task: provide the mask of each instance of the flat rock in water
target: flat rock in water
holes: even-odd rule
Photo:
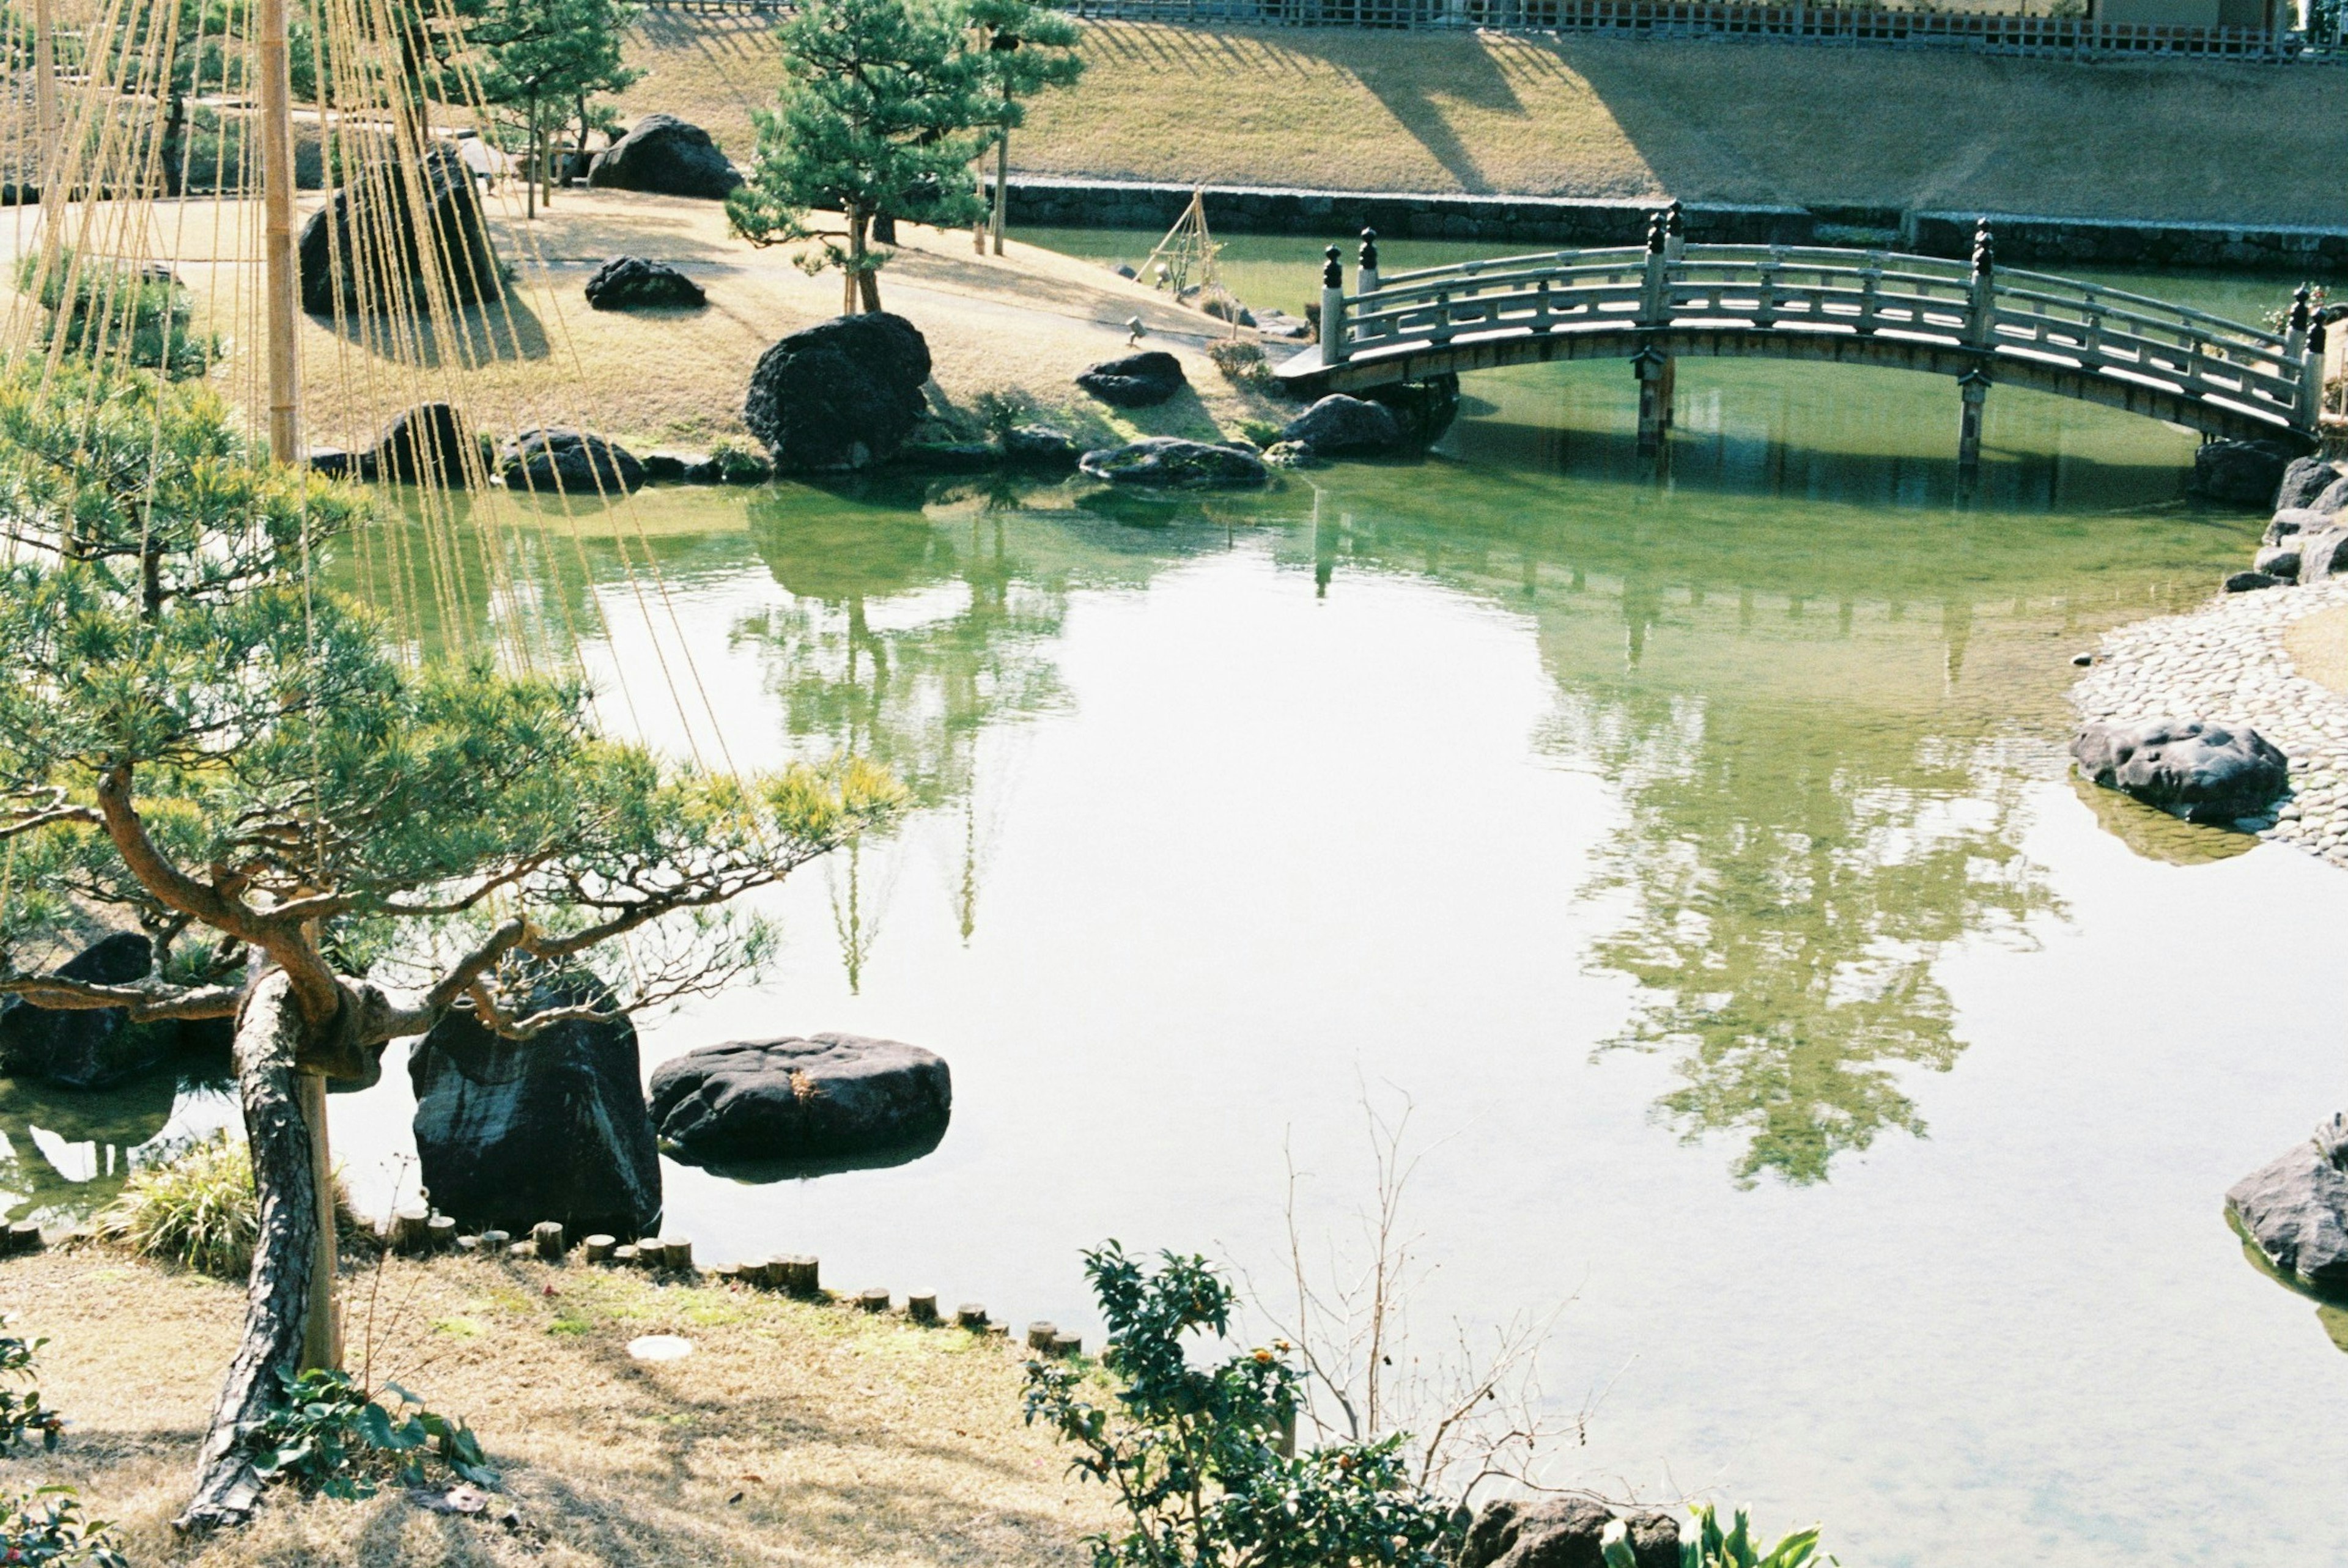
[[[594,157],[586,175],[591,187],[637,190],[722,200],[742,183],[741,176],[703,128],[665,113],[654,113],[637,121],[625,137]]]
[[[650,1109],[660,1137],[685,1157],[704,1162],[792,1162],[870,1154],[937,1143],[951,1116],[952,1085],[948,1063],[932,1052],[902,1042],[829,1032],[812,1037],[730,1042],[697,1050],[661,1064],[650,1080]]]
[[[2216,503],[2262,507],[2271,507],[2292,454],[2290,448],[2275,442],[2222,440],[2206,443],[2197,450],[2191,482],[2192,491]]]
[[[183,1026],[175,1022],[134,1024],[124,1009],[50,1009],[12,997],[0,1006],[0,1071],[81,1090],[111,1086],[163,1062],[177,1052]],[[56,969],[60,978],[93,984],[125,985],[147,979],[152,963],[150,941],[139,932],[121,932],[106,937]]]
[[[2348,1143],[2348,1115],[2335,1115],[2319,1125],[2314,1135],[2236,1184],[2227,1194],[2227,1204],[2270,1263],[2280,1272],[2313,1288],[2333,1293],[2348,1292],[2348,1175],[2342,1171],[2343,1143]]]
[[[2226,823],[2257,815],[2284,791],[2289,778],[2285,754],[2253,730],[2202,721],[2157,720],[2132,723],[2092,723],[2083,728],[2070,748],[2083,773],[2096,784],[2116,789],[2194,822]]]
[[[1332,394],[1320,399],[1282,430],[1280,441],[1306,443],[1316,455],[1326,456],[1375,456],[1394,452],[1405,445],[1405,434],[1394,415],[1381,404],[1340,394]]]
[[[583,287],[590,307],[599,311],[623,311],[638,309],[692,309],[706,307],[706,294],[700,285],[670,264],[633,256],[618,256],[605,262]]]
[[[1257,455],[1236,448],[1170,437],[1151,437],[1117,447],[1086,453],[1078,466],[1086,476],[1111,483],[1138,485],[1169,488],[1257,488],[1269,482],[1270,471]]]
[[[434,1205],[470,1231],[496,1229],[524,1235],[541,1220],[561,1223],[570,1235],[643,1235],[656,1226],[663,1205],[657,1143],[641,1096],[641,1062],[634,1027],[626,1018],[570,1021],[556,1025],[526,1042],[505,1040],[479,1024],[469,1012],[452,1013],[411,1047],[408,1070],[417,1102],[413,1125],[423,1180]],[[596,994],[589,981],[543,985],[529,1004],[535,1009],[583,1000]]]
[[[631,493],[644,486],[646,476],[643,464],[624,448],[602,437],[564,427],[526,431],[501,454],[501,477],[508,488],[533,493],[613,497]]]
[[[926,411],[923,389],[932,365],[925,339],[907,319],[886,312],[837,317],[787,336],[767,350],[753,372],[743,415],[747,426],[770,452],[778,469],[790,472],[853,470],[890,460],[899,452]]]
[[[1147,351],[1094,365],[1075,377],[1076,384],[1106,403],[1117,407],[1143,407],[1159,405],[1175,396],[1188,385],[1186,374],[1179,358],[1163,351]]]

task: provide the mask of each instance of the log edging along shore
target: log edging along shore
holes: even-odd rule
[[[1698,243],[1871,246],[1960,260],[1970,254],[1975,224],[1985,218],[1997,231],[2000,261],[2227,268],[2319,277],[2348,269],[2348,228],[2305,225],[2241,224],[1826,205],[1812,206],[1694,202],[1684,205],[1688,241]],[[1560,245],[1636,245],[1658,200],[1364,191],[1212,185],[1202,188],[1210,225],[1219,232],[1341,238],[1368,227],[1391,239],[1446,239]],[[1163,229],[1179,218],[1194,194],[1189,184],[1014,175],[1008,184],[1010,221],[1034,227]]]
[[[2289,758],[2291,786],[2261,838],[2292,845],[2341,866],[2348,866],[2348,697],[2299,674],[2285,639],[2291,626],[2312,613],[2348,606],[2348,578],[2336,578],[2305,588],[2233,593],[2192,612],[2130,624],[2105,635],[2091,670],[2070,692],[2083,720],[2206,719],[2251,726],[2283,751]]]

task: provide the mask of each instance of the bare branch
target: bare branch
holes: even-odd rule
[[[244,993],[241,986],[175,987],[152,982],[125,985],[107,985],[46,976],[27,976],[0,979],[0,994],[13,994],[42,1008],[57,1010],[89,1010],[114,1008],[126,1009],[136,1022],[235,1017]]]

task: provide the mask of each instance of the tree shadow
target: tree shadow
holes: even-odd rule
[[[434,370],[448,364],[468,371],[496,362],[533,362],[550,359],[552,350],[543,325],[517,290],[508,287],[503,300],[463,308],[448,316],[418,317],[402,313],[344,313],[337,316],[314,315],[311,320],[366,353],[400,365]]]

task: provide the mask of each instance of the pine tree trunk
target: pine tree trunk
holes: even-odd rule
[[[1008,128],[999,132],[997,140],[995,175],[991,230],[992,252],[998,256],[1004,254],[1004,233],[1007,202],[1007,159]]]
[[[876,313],[881,311],[876,271],[868,266],[859,266],[854,279],[863,312]],[[866,231],[867,218],[860,214],[852,221],[852,253],[860,262],[869,260],[870,252]]]
[[[311,1294],[321,1260],[321,1194],[312,1164],[312,1131],[304,1116],[294,1062],[304,1027],[285,974],[269,973],[255,987],[236,1028],[234,1053],[260,1212],[260,1225],[249,1281],[246,1323],[201,1451],[194,1497],[176,1523],[182,1530],[241,1524],[250,1518],[263,1485],[241,1443],[242,1424],[261,1419],[282,1396],[282,1379],[299,1370],[312,1329]]]
[[[528,112],[528,129],[526,140],[524,172],[526,186],[526,220],[534,220],[537,202],[538,175],[538,120],[536,101],[531,99]]]
[[[859,275],[864,254],[864,216],[853,203],[843,206],[843,217],[848,232],[849,249],[848,254],[849,265],[844,271],[843,315],[859,314],[860,304]]]

